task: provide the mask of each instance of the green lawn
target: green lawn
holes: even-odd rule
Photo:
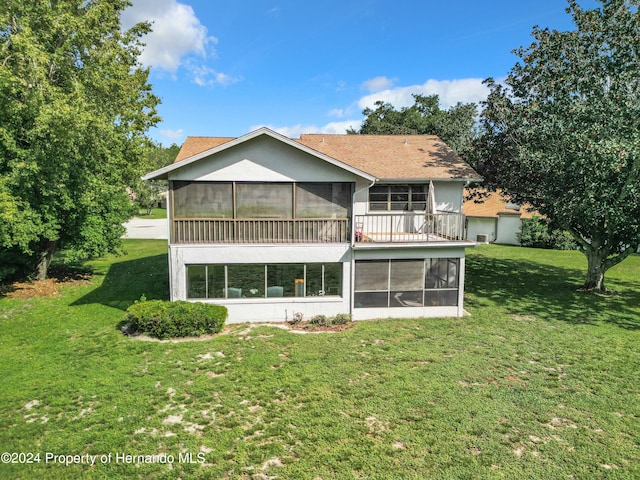
[[[25,300],[0,298],[0,368],[3,388],[0,397],[0,451],[40,454],[38,464],[0,464],[0,478],[123,478],[170,479],[180,478],[379,479],[470,478],[541,479],[640,478],[640,255],[635,255],[608,273],[608,284],[616,294],[595,296],[577,291],[587,264],[579,253],[485,246],[468,251],[466,308],[472,315],[463,318],[369,321],[341,333],[300,335],[267,326],[234,326],[229,333],[207,341],[179,343],[144,342],[125,338],[116,329],[126,307],[144,294],[147,299],[167,297],[166,241],[126,240],[127,256],[91,262],[96,273],[91,284],[67,287],[55,298]],[[52,455],[95,456],[95,466],[55,464]],[[174,460],[171,465],[141,461]],[[123,455],[152,456],[136,460]]]
[[[142,219],[167,219],[167,210],[163,208],[152,208],[151,214],[147,214],[147,211],[143,209],[138,210],[138,212],[135,216]]]

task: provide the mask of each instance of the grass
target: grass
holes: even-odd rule
[[[167,210],[164,208],[153,208],[149,215],[146,210],[141,208],[135,216],[142,219],[167,219]]]
[[[0,443],[2,452],[40,452],[40,464],[0,464],[0,478],[278,478],[282,479],[567,478],[640,478],[640,255],[635,255],[609,272],[608,281],[615,295],[592,295],[578,292],[586,266],[580,253],[486,246],[471,250],[467,258],[467,309],[472,315],[459,319],[422,319],[361,322],[350,330],[332,334],[302,335],[267,326],[234,325],[228,333],[206,341],[179,343],[144,342],[125,338],[115,329],[127,306],[144,294],[148,299],[167,297],[166,241],[127,240],[128,256],[92,262],[96,274],[91,284],[66,287],[57,297],[26,300],[0,298],[0,367],[3,392],[0,398]],[[45,454],[98,455],[95,466],[45,463]],[[173,465],[122,462],[123,455],[173,455]],[[185,463],[189,452],[195,463]]]

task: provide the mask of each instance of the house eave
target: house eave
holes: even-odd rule
[[[482,181],[482,178],[452,178],[432,177],[428,178],[427,177],[423,178],[380,178],[376,179],[376,183],[393,184],[422,184],[427,183],[431,181],[436,182],[460,182],[465,183]]]

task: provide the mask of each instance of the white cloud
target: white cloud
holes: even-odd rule
[[[468,78],[466,79],[444,80],[427,80],[423,85],[416,85],[386,89],[360,98],[358,104],[361,109],[368,108],[373,108],[376,101],[381,101],[392,104],[396,108],[408,107],[414,104],[413,94],[431,95],[435,94],[439,95],[441,108],[447,109],[459,102],[466,103],[472,102],[477,103],[486,99],[489,92],[488,88],[482,84],[483,79],[477,78]]]
[[[265,125],[263,124],[251,126],[250,132],[262,127],[266,127],[289,138],[298,138],[301,134],[306,133],[345,134],[349,128],[359,129],[361,125],[361,120],[348,120],[341,122],[332,122],[320,127],[313,125],[305,125],[299,124],[291,126],[278,127],[273,125]]]
[[[210,86],[219,85],[226,86],[243,80],[239,77],[233,77],[224,73],[220,72],[205,65],[201,65],[189,63],[186,67],[192,72],[194,84],[195,83],[200,86]]]
[[[393,86],[395,79],[390,79],[384,76],[379,76],[372,79],[367,80],[360,85],[363,89],[373,93],[383,90],[391,88]]]
[[[162,129],[161,131],[160,129],[160,134],[164,137],[174,140],[179,139],[184,137],[184,130],[182,129],[174,130],[166,129]]]
[[[459,102],[466,103],[476,103],[486,100],[489,90],[483,83],[483,79],[475,78],[443,80],[435,80],[431,79],[420,85],[390,88],[362,97],[344,109],[336,108],[329,111],[328,116],[337,118],[354,117],[354,110],[359,110],[358,114],[365,108],[373,108],[376,101],[380,100],[391,104],[396,108],[408,107],[414,104],[413,94],[420,94],[425,95],[438,94],[441,108],[447,109],[455,105]],[[298,124],[290,126],[258,125],[251,127],[250,131],[264,126],[291,138],[297,137],[302,133],[344,134],[350,128],[357,130],[362,126],[363,117],[356,119],[328,123],[323,126]],[[385,83],[380,79],[379,85]],[[386,77],[377,77],[381,79]],[[373,82],[374,79],[367,82]]]
[[[191,6],[180,3],[176,0],[133,0],[133,5],[125,10],[122,15],[122,22],[123,28],[129,28],[138,22],[147,21],[152,23],[152,32],[145,36],[142,41],[146,44],[140,58],[141,63],[146,66],[151,66],[173,73],[184,63],[186,57],[194,55],[205,59],[216,54],[213,46],[218,42],[215,37],[208,35],[208,30],[199,20]]]

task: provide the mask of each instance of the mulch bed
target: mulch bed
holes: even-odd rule
[[[41,281],[17,281],[0,284],[0,297],[20,299],[27,299],[45,297],[52,297],[58,295],[61,287],[88,284],[92,275],[86,271],[82,271],[62,268],[52,268],[49,278]]]
[[[287,327],[291,330],[295,330],[303,332],[312,332],[316,333],[323,332],[337,332],[346,330],[352,328],[355,324],[355,322],[351,322],[344,324],[340,324],[325,326],[317,325],[304,321],[297,324],[292,324],[286,323]]]

